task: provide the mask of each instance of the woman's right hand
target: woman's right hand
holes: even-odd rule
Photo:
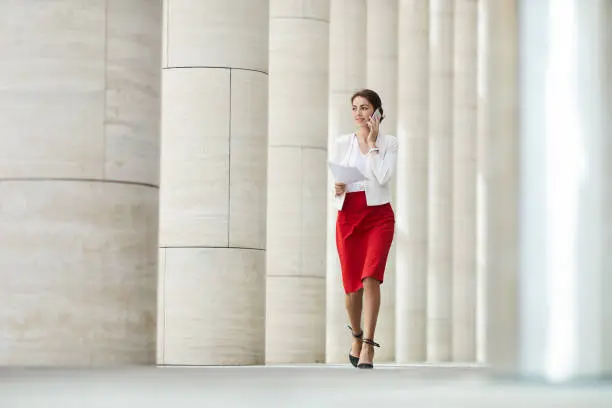
[[[344,194],[346,190],[346,185],[343,183],[335,183],[335,192],[336,196],[338,196]]]

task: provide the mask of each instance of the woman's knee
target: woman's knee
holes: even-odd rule
[[[351,299],[357,298],[362,296],[363,292],[363,288],[361,288],[357,290],[352,292],[346,293],[346,296],[350,298]]]
[[[364,288],[372,288],[379,287],[381,282],[378,280],[372,277],[367,277],[362,280]]]

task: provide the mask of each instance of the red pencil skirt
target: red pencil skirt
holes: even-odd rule
[[[395,225],[395,219],[393,209],[389,203],[377,206],[367,206],[365,191],[346,193],[346,195],[342,210],[338,211],[336,226],[336,241],[342,273],[342,277],[345,293],[355,292],[363,288],[363,282],[365,278],[371,277],[382,283],[384,279],[384,274],[389,251],[393,240]]]

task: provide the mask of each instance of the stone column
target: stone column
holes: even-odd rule
[[[397,57],[398,35],[398,0],[367,0],[367,65],[366,86],[376,91],[382,99],[385,117],[380,127],[380,132],[388,134],[397,135],[397,83],[398,61]],[[382,347],[376,351],[376,362],[390,362],[395,360],[395,294],[396,288],[395,269],[396,243],[394,238],[389,254],[385,275],[385,281],[381,287],[381,305],[378,318],[375,337]],[[396,178],[392,178],[392,206],[396,212]]]
[[[516,0],[484,0],[482,19],[486,46],[484,50],[486,57],[482,91],[484,111],[483,123],[486,129],[492,129],[494,124],[495,132],[487,131],[484,137],[484,186],[486,213],[485,225],[486,245],[487,309],[487,361],[496,372],[514,373],[517,359],[518,319],[517,301],[518,235],[518,134],[517,11]]]
[[[160,307],[164,312],[160,334],[160,363],[194,365],[261,364],[264,360],[266,192],[268,99],[268,45],[269,5],[267,0],[237,1],[167,0],[165,23],[166,36],[163,81],[160,217],[160,289],[163,295]]]
[[[428,293],[427,358],[433,362],[450,361],[452,353],[452,295],[453,217],[452,197],[453,193],[453,145],[452,141],[453,125],[453,41],[454,0],[431,0],[430,17],[430,80],[429,123],[430,136],[429,153],[429,200],[428,227],[429,231],[428,260]]]
[[[357,90],[364,87],[366,82],[366,23],[366,0],[331,0],[330,25],[329,84],[329,134],[328,149],[337,136],[354,131],[355,125],[352,119],[350,97]],[[335,240],[335,227],[337,211],[333,205],[332,191],[328,191],[327,236],[326,329],[326,362],[331,363],[347,363],[351,339],[351,335],[347,328],[348,318],[345,308],[345,297],[341,279],[341,274]],[[328,185],[332,182],[328,173]]]
[[[486,275],[486,246],[487,242],[486,231],[486,218],[487,211],[485,199],[486,195],[485,174],[485,143],[488,132],[488,127],[486,117],[487,108],[486,101],[486,72],[488,52],[488,40],[485,22],[486,10],[486,1],[478,1],[477,78],[477,109],[476,173],[476,207],[476,296],[476,359],[478,363],[486,363],[486,312],[487,308],[486,291],[487,284]]]
[[[399,0],[398,55],[398,143],[396,233],[397,240],[396,287],[396,362],[401,363],[423,362],[426,360],[427,300],[427,240],[428,188],[429,68],[429,1],[421,0]]]
[[[266,362],[271,363],[305,363],[324,362],[325,356],[326,197],[327,191],[327,130],[329,67],[329,0],[301,1],[272,0],[270,24],[270,87],[268,193],[266,324]]]
[[[521,377],[536,378],[554,382],[589,380],[609,375],[612,371],[612,208],[612,120],[609,115],[612,104],[612,3],[602,0],[571,0],[563,1],[519,2],[519,105],[520,109],[519,168],[520,192],[518,297],[516,312],[518,316],[518,372]]]
[[[162,6],[160,1],[65,1],[50,2],[4,2],[0,17],[0,112],[0,279],[0,295],[3,305],[0,313],[0,365],[68,366],[101,366],[120,364],[155,364],[155,350],[159,145],[159,121]]]
[[[477,49],[478,3],[473,0],[455,0],[453,84],[453,165],[452,170],[453,184],[452,207],[453,205],[452,300],[452,360],[458,362],[474,362],[476,358],[476,302],[477,298],[476,283],[476,193],[477,89]]]

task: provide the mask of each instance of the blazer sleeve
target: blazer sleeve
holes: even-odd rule
[[[368,174],[366,174],[371,180],[376,182],[380,185],[383,185],[389,182],[395,172],[397,159],[398,145],[397,137],[391,136],[387,136],[388,141],[387,141],[385,149],[376,153],[369,154],[367,160],[367,170]]]

